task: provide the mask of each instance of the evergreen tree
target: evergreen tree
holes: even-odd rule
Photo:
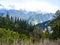
[[[60,14],[60,13],[59,9],[56,13],[57,17],[55,17],[55,19],[50,23],[51,29],[52,27],[53,32],[50,37],[50,38],[55,39],[56,39],[60,38],[60,16],[59,18]]]

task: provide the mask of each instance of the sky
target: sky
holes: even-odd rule
[[[20,10],[21,9],[29,11],[37,11],[48,12],[51,13],[49,12],[55,13],[59,8],[60,10],[60,0],[0,0],[0,8],[13,9]]]

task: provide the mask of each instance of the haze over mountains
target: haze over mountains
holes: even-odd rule
[[[19,9],[21,10],[9,9],[9,10],[4,8],[4,6],[0,4],[0,16],[6,16],[6,15],[8,11],[9,16],[12,16],[14,19],[15,17],[18,18],[19,16],[19,19],[26,20],[27,22],[33,24],[31,25],[36,25],[36,24],[45,22],[46,21],[52,20],[54,17],[54,13],[49,13],[38,11],[30,11]]]

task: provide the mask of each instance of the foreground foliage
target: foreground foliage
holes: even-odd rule
[[[7,12],[7,14],[6,17],[2,17],[0,16],[0,43],[1,43],[1,45],[2,45],[2,41],[3,43],[9,43],[9,44],[14,43],[14,45],[15,45],[16,41],[17,43],[22,43],[22,40],[24,42],[24,41],[27,41],[27,42],[30,41],[29,43],[31,43],[31,42],[35,43],[35,42],[40,42],[40,40],[45,40],[45,39],[54,39],[55,40],[55,39],[59,39],[60,38],[60,11],[59,10],[56,12],[56,15],[53,20],[51,21],[49,25],[51,27],[51,29],[53,32],[52,33],[49,33],[49,30],[47,29],[44,31],[44,29],[41,28],[41,29],[37,27],[35,25],[33,26],[30,24],[27,23],[25,20],[22,20],[18,18],[18,19],[17,18],[13,19],[13,17],[10,17]],[[44,32],[43,31],[44,31]]]

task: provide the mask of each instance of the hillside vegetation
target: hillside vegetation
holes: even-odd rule
[[[7,15],[4,17],[0,16],[0,45],[59,45],[60,43],[60,10],[59,10],[55,12],[57,13],[56,14],[54,19],[50,22],[49,26],[51,27],[51,31],[52,31],[54,32],[50,33],[47,27],[45,31],[42,30],[44,29],[39,28],[34,25],[34,26],[31,24],[27,24],[29,23],[24,20],[18,19],[20,18],[16,19],[18,18],[13,19],[13,17],[9,17],[9,16],[8,12]]]

